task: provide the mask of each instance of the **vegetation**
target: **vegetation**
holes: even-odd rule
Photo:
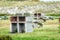
[[[0,16],[11,16],[15,14],[11,14],[5,13],[7,14],[1,13],[0,12]]]
[[[58,30],[60,34],[60,22],[59,25]]]
[[[48,21],[44,23],[44,29],[43,27],[34,29],[35,30],[31,33],[10,33],[10,29],[9,31],[10,25],[10,21],[8,20],[0,20],[0,35],[10,35],[8,36],[12,37],[13,40],[60,40],[60,34],[58,32],[58,20],[56,19],[54,20],[46,20]]]
[[[7,14],[0,14],[0,16],[7,16]]]
[[[13,39],[9,36],[3,35],[4,36],[0,36],[0,40],[11,40]]]
[[[59,6],[60,2],[48,2],[46,3],[46,2],[38,2],[38,0],[31,0],[31,1],[0,1],[0,7],[10,7],[10,8],[13,8],[17,6],[19,7],[19,9],[23,9],[25,6],[30,7],[30,6],[37,6],[37,5],[40,5],[42,8],[40,8],[40,10],[36,10],[43,13],[48,13],[48,15],[52,15],[52,16],[55,16],[56,15],[56,16],[59,16],[60,15],[59,13],[60,13],[59,9],[60,10],[60,5]],[[52,13],[52,14],[49,14],[49,13]],[[35,1],[37,1],[36,3]],[[44,8],[42,9],[42,8]],[[44,5],[44,6],[43,6]],[[54,14],[54,15],[53,15]]]
[[[1,1],[26,1],[24,0],[0,0]]]
[[[9,37],[12,37],[13,40],[60,40],[60,33],[59,32],[60,32],[60,26],[58,27],[58,20],[55,19],[55,20],[52,21],[52,20],[50,20],[49,21],[47,20],[47,22],[44,23],[44,27],[41,27],[41,28],[36,28],[36,29],[34,29],[34,31],[32,33],[14,33],[14,34],[13,33],[10,33],[10,29],[9,29],[10,28],[10,21],[9,20],[0,20],[0,39],[2,38],[2,39],[6,37],[6,35],[9,35]],[[43,3],[49,5],[49,4],[55,4],[55,3],[48,3],[48,4],[47,3],[45,3],[44,2],[42,3],[42,2],[32,2],[30,1],[29,3],[28,1],[23,1],[22,3],[20,0],[17,0],[17,1],[15,0],[15,1],[8,1],[8,0],[6,1],[5,0],[0,1],[0,7],[13,7],[13,6],[24,7],[26,5],[26,6],[33,6],[38,4],[43,4]],[[50,16],[60,16],[60,14],[58,14],[56,13],[56,14],[46,14]],[[6,16],[10,14],[0,14],[0,16]],[[32,0],[32,1],[37,1],[37,0]],[[3,37],[1,35],[5,35]],[[58,1],[57,3],[59,3]],[[5,40],[7,40],[6,38]],[[59,30],[58,29],[59,28]],[[17,2],[18,1],[18,2]],[[58,9],[59,9],[59,8]],[[51,11],[50,11],[51,12]],[[60,25],[60,24],[59,24]],[[59,31],[59,32],[58,32]]]
[[[39,0],[29,0],[32,1],[39,2]]]
[[[52,14],[47,13],[46,15],[51,16],[60,16],[60,13],[50,13]]]
[[[40,1],[38,0],[0,0],[1,1]]]

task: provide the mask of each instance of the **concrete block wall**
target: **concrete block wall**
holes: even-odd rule
[[[16,21],[13,19],[13,21],[11,20],[11,23],[10,23],[10,32],[18,32],[18,33],[23,33],[23,32],[33,32],[33,27],[32,27],[32,17],[25,17],[25,18],[21,18],[20,20],[19,17],[21,17],[21,16],[18,16],[18,17],[16,15],[17,18]],[[14,17],[14,16],[13,16]],[[24,16],[23,17],[24,17]],[[25,19],[25,20],[24,19]],[[15,21],[15,22],[14,21]]]

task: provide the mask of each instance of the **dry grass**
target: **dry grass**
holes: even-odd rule
[[[54,19],[56,20],[48,20],[44,23],[44,27],[42,28],[46,29],[44,28],[51,29],[58,29],[58,25],[59,27],[58,23],[59,25],[58,19]]]
[[[9,27],[10,23],[10,20],[0,20],[0,27],[4,27],[2,28],[6,27]]]
[[[5,1],[0,1],[0,6],[6,6],[4,7],[9,6],[19,6],[19,7],[27,5],[28,7],[28,5],[31,6],[39,4],[40,2],[36,2],[24,1],[9,1],[3,2]],[[41,3],[42,3],[43,2],[41,2]]]
[[[57,29],[58,25],[58,19],[54,19],[56,20],[48,20],[45,22],[44,23],[43,27],[41,28],[48,28]],[[10,20],[0,20],[0,27],[4,27],[2,28],[7,27],[9,28],[10,26]]]

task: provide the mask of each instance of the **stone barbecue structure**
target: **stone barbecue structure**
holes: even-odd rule
[[[33,32],[32,22],[33,18],[30,16],[11,16],[10,19],[11,23],[10,24],[10,32],[14,33],[18,32],[19,33],[32,32]]]

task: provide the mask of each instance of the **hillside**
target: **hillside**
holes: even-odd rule
[[[17,11],[21,10],[25,10],[26,11],[25,9],[30,10],[35,10],[35,12],[39,12],[48,13],[59,13],[60,11],[60,2],[38,2],[26,1],[7,1],[3,2],[5,1],[0,1],[0,13],[8,13],[7,10],[12,9],[14,10],[16,6],[17,8],[18,6],[18,10]],[[14,13],[16,11],[15,9]]]

